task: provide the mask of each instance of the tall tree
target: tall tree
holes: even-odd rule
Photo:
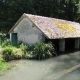
[[[34,4],[34,8],[39,16],[40,15],[46,16],[59,18],[66,19],[71,21],[75,21],[76,20],[77,21],[78,16],[77,12],[78,14],[78,6],[79,0],[32,0]]]
[[[59,6],[59,0],[32,0],[34,5],[34,9],[35,9],[37,14],[39,15],[53,17],[57,17]]]
[[[66,1],[66,8],[65,9],[66,19],[71,21],[75,21],[77,19],[78,7],[79,0],[70,0]]]
[[[27,0],[5,0],[5,2],[1,2],[1,8],[0,6],[1,10],[0,19],[0,25],[1,23],[0,27],[5,30],[5,27],[7,31],[8,30],[9,32],[9,30],[13,25],[20,17],[23,13],[28,13],[32,14],[36,13],[33,7],[32,1],[30,0],[25,1]]]
[[[79,5],[77,4],[80,4],[80,2],[79,2],[80,0],[4,0],[0,0],[0,28],[1,28],[0,30],[5,29],[2,31],[6,30],[9,31],[9,30],[20,17],[23,13],[35,14],[45,16],[56,18],[66,19],[72,21],[76,21],[80,22],[80,9],[79,9],[80,7],[78,7]]]

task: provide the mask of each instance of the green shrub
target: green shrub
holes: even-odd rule
[[[29,46],[29,50],[30,51],[26,52],[25,57],[28,58],[33,58],[41,60],[39,59],[45,59],[53,56],[54,53],[55,55],[55,50],[52,44],[50,43],[39,43],[41,44],[36,43],[35,45]]]
[[[20,49],[25,52],[29,49],[27,45],[24,45],[23,42],[20,46]]]
[[[4,50],[3,54],[3,58],[7,61],[12,59],[13,57],[13,52],[12,54],[13,49],[10,47],[6,47]]]
[[[6,46],[10,45],[10,41],[11,40],[7,39],[3,41],[5,42],[2,43],[2,47],[6,47]]]
[[[20,49],[16,49],[18,50],[13,51],[13,55],[15,59],[19,59],[23,58],[24,53],[25,52]]]
[[[48,58],[53,56],[52,55],[51,51],[54,51],[54,49],[52,45],[53,44],[47,43],[49,44],[41,43],[39,44],[35,44],[33,55],[34,53],[35,57],[35,58],[42,59]]]
[[[34,56],[32,51],[27,51],[24,55],[23,57],[27,59],[34,59]]]
[[[7,55],[11,55],[11,54],[13,50],[11,47],[6,47],[4,51],[4,54]]]
[[[6,44],[5,44],[5,47],[3,51],[3,57],[7,62],[8,60],[12,60],[12,59],[20,59],[24,57],[24,58],[27,58],[27,59],[38,59],[41,60],[41,59],[46,59],[46,58],[49,58],[52,57],[55,54],[55,49],[54,46],[52,45],[52,43],[37,43],[31,46],[24,45],[23,43],[19,46],[19,48],[10,45],[9,44],[7,45],[7,42],[5,42]],[[19,48],[21,48],[19,49]]]

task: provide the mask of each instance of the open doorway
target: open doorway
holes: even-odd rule
[[[74,49],[75,42],[75,38],[68,38],[66,39],[65,40],[65,51],[73,51]]]
[[[10,33],[10,41],[13,46],[17,45],[18,37],[17,38],[17,33]]]
[[[75,43],[75,38],[66,38],[65,41],[65,52],[66,52],[70,51],[68,52],[73,51],[76,49],[74,49]],[[59,43],[60,39],[47,39],[46,37],[45,42],[50,42],[51,41],[55,47],[56,51],[59,52]]]

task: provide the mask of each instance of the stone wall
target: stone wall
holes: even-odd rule
[[[31,21],[27,18],[24,18],[16,27],[13,32],[13,33],[17,33],[18,39],[18,41],[20,41],[26,44],[30,45],[36,43],[36,42],[39,43],[45,40],[45,39],[41,31],[37,28],[35,24],[31,23],[33,22]]]

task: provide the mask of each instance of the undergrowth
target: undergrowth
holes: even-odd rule
[[[11,65],[7,63],[1,58],[0,59],[0,75],[4,73],[3,72],[11,67]]]
[[[10,43],[10,40],[5,37],[5,35],[2,36],[2,42],[0,39],[0,48],[1,48],[5,49],[0,53],[3,55],[3,59],[7,61],[15,59],[19,59],[23,58],[30,59],[38,59],[39,60],[49,58],[54,56],[55,55],[56,55],[55,49],[53,45],[51,44],[53,43],[37,43],[33,45],[29,46],[23,44],[23,42],[21,45],[21,42],[18,42],[18,44],[14,46],[13,47]]]

